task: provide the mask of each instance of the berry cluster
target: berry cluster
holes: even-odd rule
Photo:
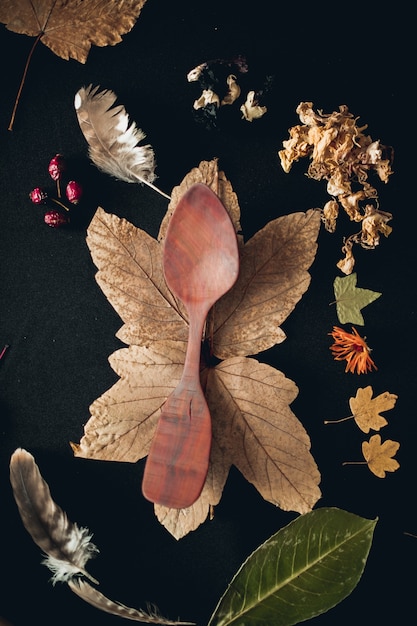
[[[47,191],[39,187],[34,188],[29,195],[32,202],[38,205],[47,205],[49,201],[55,203],[58,208],[51,208],[46,211],[44,217],[44,222],[49,226],[56,228],[68,225],[70,222],[70,209],[60,200],[62,195],[61,190],[61,185],[64,179],[64,174],[66,171],[66,164],[62,154],[56,154],[51,160],[48,167],[48,172],[52,179],[56,182],[57,198],[52,197],[48,195]],[[65,187],[65,195],[68,201],[73,205],[77,205],[83,193],[82,187],[76,180],[69,180]]]

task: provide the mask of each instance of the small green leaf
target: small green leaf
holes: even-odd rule
[[[350,323],[358,325],[364,325],[364,319],[360,311],[366,306],[382,295],[381,293],[366,289],[356,287],[357,277],[356,272],[344,277],[336,277],[334,281],[334,287],[335,301],[339,322],[342,324]]]
[[[290,626],[312,618],[335,606],[350,594],[358,583],[365,566],[377,520],[369,520],[336,508],[321,508],[302,515],[280,530],[254,551],[236,573],[210,619],[208,626]]]

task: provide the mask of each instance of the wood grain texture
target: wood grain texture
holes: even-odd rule
[[[200,382],[200,367],[201,345],[205,320],[210,309],[217,300],[232,287],[237,278],[239,270],[239,258],[236,234],[228,213],[214,192],[204,184],[196,183],[190,187],[178,203],[169,223],[164,248],[163,265],[166,282],[173,294],[184,304],[189,316],[189,336],[182,378],[178,386],[167,400],[162,411],[146,463],[142,487],[143,495],[152,502],[173,508],[185,508],[192,505],[199,496],[204,484],[208,469],[211,441],[211,417]]]

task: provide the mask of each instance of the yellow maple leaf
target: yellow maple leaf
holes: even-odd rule
[[[366,440],[362,444],[362,452],[370,470],[379,478],[383,478],[386,476],[386,472],[395,472],[400,466],[397,460],[393,458],[401,445],[397,442],[389,439],[381,443],[381,436],[377,434],[371,437],[368,443]]]
[[[356,393],[356,396],[349,399],[349,405],[353,415],[336,420],[325,420],[324,424],[332,424],[354,419],[359,428],[365,433],[369,433],[370,429],[378,431],[388,423],[385,417],[379,413],[392,409],[395,405],[398,396],[386,391],[377,396],[372,399],[373,390],[370,385],[365,388],[359,388]]]
[[[373,390],[371,386],[357,389],[356,396],[349,399],[349,405],[355,421],[358,426],[364,433],[369,433],[370,429],[378,431],[389,422],[379,413],[392,409],[395,405],[398,396],[386,391],[377,396],[372,399]]]

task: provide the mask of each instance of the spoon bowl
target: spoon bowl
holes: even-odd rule
[[[189,317],[189,335],[183,372],[179,384],[166,401],[162,409],[145,466],[142,489],[145,498],[157,504],[179,509],[191,506],[201,493],[208,471],[211,442],[211,418],[200,381],[200,369],[201,347],[207,314],[216,301],[230,289],[236,281],[239,270],[239,258],[236,234],[231,220],[225,208],[217,196],[207,185],[196,183],[189,188],[179,201],[170,219],[164,245],[163,266],[166,283],[175,297],[183,303]]]

